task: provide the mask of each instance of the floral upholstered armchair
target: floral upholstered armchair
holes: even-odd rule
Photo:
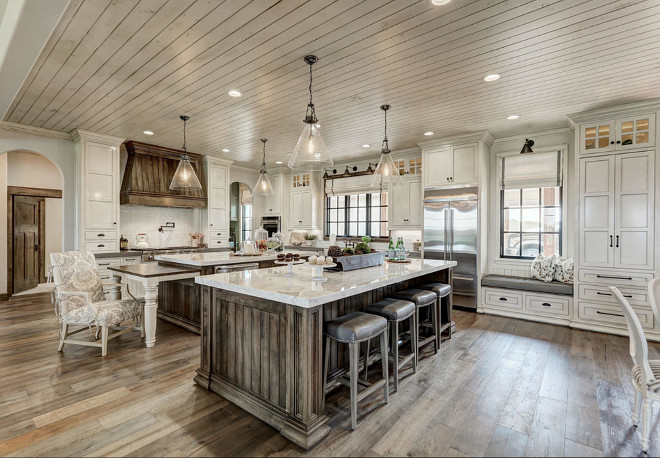
[[[94,255],[90,252],[71,251],[60,253],[51,253],[50,256],[55,286],[52,293],[58,318],[61,325],[58,351],[62,351],[65,344],[72,344],[101,347],[103,357],[107,352],[107,341],[129,331],[138,330],[144,337],[143,324],[143,305],[128,290],[126,284],[115,284],[109,286],[121,286],[123,299],[107,300],[103,289],[104,285],[100,277]],[[89,328],[91,334],[91,326],[96,326],[95,340],[87,341],[68,337]],[[126,321],[134,321],[135,325],[121,326]],[[81,328],[70,331],[69,326],[80,326]],[[97,342],[99,330],[101,331],[101,342]],[[119,331],[109,335],[109,329]]]

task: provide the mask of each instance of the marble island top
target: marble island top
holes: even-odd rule
[[[276,260],[279,253],[297,253],[304,257],[309,256],[316,253],[309,251],[286,250],[281,252],[265,252],[258,256],[232,256],[230,252],[221,252],[203,253],[158,255],[153,258],[159,261],[197,267],[199,267],[236,264],[257,262],[262,261]],[[317,251],[322,252],[323,248]]]
[[[382,287],[456,266],[456,261],[426,260],[415,259],[406,264],[385,263],[380,266],[345,272],[324,271],[327,282],[316,282],[311,279],[314,269],[307,265],[293,265],[293,271],[297,276],[285,276],[287,266],[282,267],[207,275],[195,278],[196,283],[251,296],[285,303],[301,307],[312,307]]]

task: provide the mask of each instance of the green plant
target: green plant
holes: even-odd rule
[[[317,239],[317,235],[315,234],[305,233],[304,235],[304,239],[307,240],[315,240]]]
[[[362,242],[363,242],[367,244],[371,242],[372,240],[370,236],[365,236],[361,237]]]
[[[344,255],[355,255],[355,251],[351,247],[348,247],[344,248],[342,252],[343,252]]]
[[[356,243],[355,249],[356,253],[357,251],[361,251],[363,254],[370,253],[370,248],[367,242],[361,242],[357,244]]]

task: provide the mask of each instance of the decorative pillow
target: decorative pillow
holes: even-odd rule
[[[570,284],[574,283],[574,259],[572,258],[557,257],[555,264],[554,276],[554,280]]]
[[[555,255],[549,256],[544,256],[543,254],[539,254],[532,262],[531,271],[531,276],[536,279],[541,280],[545,282],[549,282],[553,281],[555,272]]]

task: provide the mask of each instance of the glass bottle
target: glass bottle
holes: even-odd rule
[[[388,258],[394,260],[395,256],[395,249],[394,245],[393,240],[394,239],[390,238],[388,249]]]

